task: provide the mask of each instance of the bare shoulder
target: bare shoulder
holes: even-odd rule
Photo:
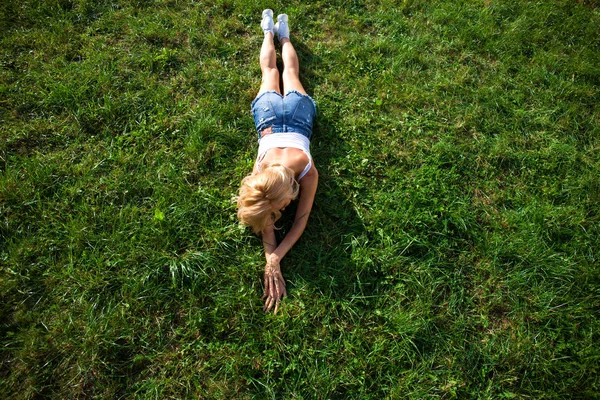
[[[313,163],[310,169],[303,178],[299,182],[301,187],[312,186],[316,186],[318,182],[318,171],[313,160]]]
[[[307,173],[300,181],[300,199],[299,208],[305,208],[307,209],[302,211],[310,211],[313,202],[316,194],[318,183],[318,171],[313,163],[311,168]]]
[[[295,221],[305,225],[313,205],[318,185],[318,172],[314,164],[313,164],[311,168],[307,173],[300,181],[300,192],[299,201],[296,213]]]
[[[311,169],[307,172],[306,176],[311,176],[317,178],[318,178],[318,171],[313,159]]]

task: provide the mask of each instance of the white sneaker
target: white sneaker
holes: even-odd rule
[[[284,38],[288,38],[289,40],[289,34],[288,15],[286,14],[281,14],[277,16],[277,20],[278,22],[276,23],[274,28],[280,40]]]
[[[270,9],[266,9],[262,11],[262,16],[261,27],[262,29],[265,34],[269,32],[273,35],[274,35],[274,30],[273,11]]]

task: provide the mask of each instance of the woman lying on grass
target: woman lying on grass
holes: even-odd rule
[[[264,311],[269,312],[274,305],[276,314],[281,298],[286,295],[286,285],[280,269],[280,261],[303,234],[312,207],[318,182],[318,172],[314,165],[309,148],[316,108],[314,101],[308,96],[299,79],[299,61],[295,50],[289,38],[288,16],[283,13],[277,17],[278,23],[274,24],[272,10],[263,10],[261,26],[265,35],[260,54],[260,64],[262,72],[262,84],[251,108],[258,134],[259,145],[257,158],[251,175],[245,177],[242,181],[237,202],[238,216],[243,224],[251,226],[255,233],[261,233],[266,259],[264,279]],[[277,245],[273,225],[288,204],[299,196],[299,201],[293,225],[281,243]],[[274,32],[279,36],[284,67],[282,77],[284,92],[280,89],[274,41]]]

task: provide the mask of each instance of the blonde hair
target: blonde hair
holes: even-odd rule
[[[242,180],[237,199],[237,214],[242,224],[251,226],[254,232],[258,234],[267,226],[273,223],[281,217],[281,212],[278,210],[273,210],[272,206],[287,199],[293,200],[298,196],[299,190],[299,186],[295,179],[294,172],[289,168],[281,164],[275,163],[266,166],[261,172],[256,174],[247,176]]]

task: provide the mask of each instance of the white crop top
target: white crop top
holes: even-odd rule
[[[261,173],[260,164],[269,150],[273,148],[294,148],[302,150],[309,157],[309,162],[299,176],[297,181],[300,181],[308,172],[312,166],[312,158],[310,152],[310,142],[308,138],[302,134],[291,132],[282,132],[280,133],[273,133],[265,136],[259,139],[259,143],[258,154],[256,164],[259,172]]]

